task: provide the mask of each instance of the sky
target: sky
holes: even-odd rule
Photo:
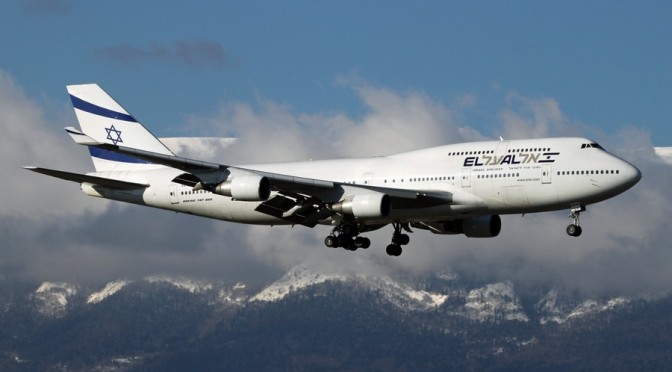
[[[2,187],[0,198],[0,277],[34,280],[99,281],[159,274],[212,277],[263,282],[300,263],[321,269],[424,273],[448,268],[489,280],[512,279],[520,286],[556,284],[591,293],[655,293],[672,289],[672,252],[668,252],[670,167],[653,154],[653,146],[672,146],[672,106],[667,101],[672,95],[672,5],[668,2],[583,1],[325,2],[209,2],[121,1],[110,3],[68,0],[5,1],[0,7],[0,143]],[[577,240],[565,237],[566,212],[504,217],[501,237],[483,240],[414,233],[411,247],[398,260],[391,260],[375,242],[388,241],[390,231],[372,233],[373,249],[354,253],[323,248],[322,241],[329,229],[248,227],[121,204],[83,196],[76,185],[21,171],[21,165],[38,165],[73,171],[92,169],[85,150],[73,144],[61,128],[77,123],[64,85],[97,82],[158,137],[237,137],[235,145],[198,149],[198,155],[227,164],[381,155],[456,142],[482,139],[580,135],[593,138],[642,169],[644,180],[628,193],[593,207],[583,216],[584,236]]]

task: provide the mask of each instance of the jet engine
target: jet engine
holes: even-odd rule
[[[237,176],[231,179],[221,183],[216,186],[214,192],[223,195],[231,197],[236,200],[245,201],[264,201],[269,198],[271,191],[270,182],[267,177],[252,175],[250,176]]]
[[[488,215],[484,216],[474,217],[444,222],[424,222],[410,224],[414,227],[425,229],[437,234],[463,234],[468,237],[477,238],[485,238],[498,236],[501,230],[501,219],[499,215]]]
[[[501,230],[501,219],[499,215],[492,215],[488,216],[473,217],[462,220],[462,229],[464,234],[468,237],[481,238],[494,237],[498,236]]]
[[[381,217],[385,217],[389,215],[391,208],[391,203],[390,198],[387,194],[379,193],[371,193],[367,194],[357,194],[351,197],[333,204],[331,207],[333,211],[342,213],[351,214],[357,217],[370,218]]]

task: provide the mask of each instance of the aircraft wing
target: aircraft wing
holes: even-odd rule
[[[127,155],[155,163],[182,170],[196,177],[181,177],[175,182],[194,187],[200,180],[199,175],[233,169],[263,176],[268,178],[274,188],[279,191],[313,194],[317,189],[322,191],[342,187],[366,189],[387,194],[393,198],[409,199],[414,200],[420,198],[437,200],[438,204],[452,201],[452,193],[435,191],[421,191],[362,185],[343,184],[336,182],[274,173],[215,163],[185,158],[177,156],[172,156],[116,145],[102,143],[94,145],[86,144],[94,147]]]
[[[365,193],[369,191],[386,194],[390,197],[395,208],[399,209],[435,206],[454,202],[453,194],[445,191],[430,191],[402,189],[365,185],[356,185],[268,172],[168,155],[117,145],[98,142],[73,128],[65,128],[78,144],[126,155],[184,171],[185,173],[175,178],[173,182],[192,187],[202,184],[210,184],[224,180],[232,173],[253,174],[265,177],[269,180],[273,190],[280,193],[259,205],[258,211],[297,223],[312,227],[320,220],[335,214],[324,205],[340,201],[345,195]]]

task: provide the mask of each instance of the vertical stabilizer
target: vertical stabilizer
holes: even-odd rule
[[[87,84],[83,85],[71,85],[67,87],[79,123],[83,133],[97,141],[137,149],[154,152],[166,155],[174,155],[168,148],[131,115],[101,88],[96,84]],[[90,152],[96,171],[127,170],[161,167],[141,160],[109,151],[91,147]]]

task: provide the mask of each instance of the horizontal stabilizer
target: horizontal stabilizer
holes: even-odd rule
[[[94,176],[75,173],[55,170],[30,166],[24,167],[24,169],[58,178],[79,183],[90,183],[90,184],[103,186],[115,189],[127,190],[145,188],[149,186],[148,184],[144,184],[125,181],[108,178]]]
[[[95,145],[100,144],[99,142],[90,137],[78,130],[72,127],[66,127],[65,130],[77,144],[84,145]]]

